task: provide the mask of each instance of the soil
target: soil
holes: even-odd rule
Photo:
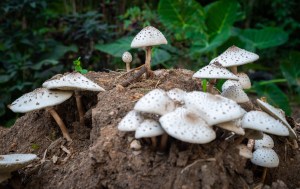
[[[215,128],[218,138],[209,144],[200,145],[185,143],[172,138],[169,139],[167,149],[164,153],[156,152],[146,140],[140,140],[142,147],[138,152],[130,148],[130,143],[134,138],[134,132],[119,132],[116,126],[120,121],[133,107],[136,101],[146,93],[155,88],[160,88],[168,90],[176,87],[187,91],[200,90],[200,84],[198,80],[191,79],[193,72],[187,70],[179,69],[177,70],[163,70],[155,71],[154,78],[150,79],[143,78],[131,84],[125,88],[119,85],[130,76],[117,72],[103,73],[89,72],[87,76],[107,90],[99,93],[91,92],[82,92],[82,98],[85,109],[85,126],[80,126],[74,97],[55,107],[66,125],[74,142],[70,143],[63,139],[58,126],[47,111],[41,110],[30,112],[19,118],[13,127],[9,129],[0,128],[0,154],[19,153],[34,153],[38,155],[39,159],[25,168],[13,173],[11,179],[1,184],[0,188],[23,188],[27,189],[44,188],[83,188],[87,189],[102,188],[179,188],[183,189],[198,188],[260,188],[295,188],[300,187],[300,153],[291,139],[284,137],[271,136],[275,142],[275,151],[279,154],[280,164],[278,168],[268,169],[264,187],[260,184],[263,168],[253,165],[250,161],[239,156],[236,148],[235,137],[225,140],[231,133]],[[293,116],[296,121],[300,116],[300,111],[295,111]]]

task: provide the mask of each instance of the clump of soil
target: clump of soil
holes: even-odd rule
[[[69,144],[63,139],[56,123],[46,111],[41,110],[28,113],[18,119],[14,126],[9,129],[0,129],[0,154],[17,153],[36,153],[40,159],[18,172],[14,173],[11,179],[1,185],[3,187],[30,188],[246,188],[258,186],[263,169],[253,165],[247,160],[240,157],[234,143],[234,137],[228,140],[224,140],[230,133],[217,128],[217,139],[211,143],[203,145],[189,144],[170,138],[165,154],[156,153],[145,140],[140,140],[143,148],[139,151],[133,151],[129,146],[134,137],[134,133],[125,133],[117,130],[117,125],[120,121],[133,107],[136,101],[146,93],[155,88],[160,88],[168,90],[176,87],[187,91],[200,90],[200,82],[192,79],[192,71],[179,69],[177,70],[157,70],[153,79],[141,79],[124,88],[119,85],[129,76],[117,72],[105,73],[90,72],[87,76],[107,90],[105,92],[95,93],[87,92],[83,93],[83,103],[86,109],[85,120],[85,127],[80,126],[74,97],[55,108],[69,129],[73,142]],[[293,149],[294,144],[287,138],[273,136],[275,143],[275,151],[279,154],[280,160],[279,168],[268,170],[264,188],[295,188],[300,186],[298,176],[300,172],[300,154],[298,149]]]

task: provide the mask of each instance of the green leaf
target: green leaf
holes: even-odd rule
[[[50,59],[57,60],[64,56],[64,54],[70,51],[77,52],[78,50],[77,46],[75,45],[66,46],[62,44],[57,44],[59,45],[56,45],[53,51],[49,54],[48,53],[47,59]]]
[[[193,33],[204,33],[205,27],[204,22],[205,16],[204,10],[202,6],[194,0],[159,0],[158,11],[160,19],[164,26],[168,28],[169,30],[173,30],[175,33],[178,32],[187,37],[195,36]]]
[[[274,83],[262,84],[259,81],[258,83],[254,83],[253,88],[260,98],[261,97],[266,97],[268,102],[269,103],[284,110],[287,115],[290,115],[291,113],[291,109],[289,105],[289,101],[288,98],[282,90],[275,84]]]
[[[300,52],[293,51],[295,52],[290,52],[287,57],[283,60],[281,61],[280,68],[290,87],[292,89],[295,91],[297,91],[298,94],[300,94],[300,61],[299,63],[300,57]]]
[[[151,61],[151,65],[153,66],[158,65],[171,59],[171,55],[165,50],[157,48],[155,49],[154,50]]]
[[[115,57],[122,57],[123,53],[126,51],[130,50],[131,48],[130,46],[132,41],[134,37],[133,36],[129,36],[117,40],[111,43],[107,44],[99,44],[95,45],[95,49],[99,50],[100,51],[111,55]]]
[[[288,39],[288,33],[283,30],[279,28],[275,28],[269,27],[268,28],[258,29],[251,29],[241,30],[240,33],[239,38],[247,44],[247,49],[252,50],[259,49],[263,49],[278,46],[284,44]]]
[[[79,72],[82,74],[87,74],[88,72],[88,70],[84,69],[83,69]]]
[[[212,36],[220,34],[225,30],[228,30],[228,28],[231,28],[237,17],[236,17],[239,5],[235,0],[222,0],[210,4],[206,10],[206,20],[205,20],[207,27],[207,32],[209,36]]]

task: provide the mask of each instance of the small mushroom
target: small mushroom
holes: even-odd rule
[[[234,85],[229,87],[223,91],[222,91],[221,95],[229,99],[233,100],[238,103],[242,105],[246,110],[252,110],[254,106],[245,92],[240,88]]]
[[[235,86],[242,89],[242,85],[239,81],[231,80],[226,80],[223,84],[221,88],[222,91],[224,91],[230,87],[233,86]]]
[[[80,94],[79,91],[84,90],[91,91],[95,91],[99,92],[100,91],[105,91],[105,89],[104,89],[97,84],[92,81],[81,74],[77,72],[72,72],[74,73],[69,73],[59,78],[55,79],[49,80],[43,83],[43,87],[50,89],[68,90],[73,91],[75,92],[75,96],[79,115],[80,125],[84,125],[84,112]]]
[[[210,86],[209,84],[208,92],[212,92],[212,89],[213,87],[216,83],[216,79],[227,79],[238,80],[238,77],[229,71],[220,64],[218,62],[214,62],[202,68],[196,72],[193,76],[195,78],[201,78],[210,79],[209,82]]]
[[[118,129],[121,131],[135,131],[140,125],[143,121],[144,119],[142,115],[138,112],[134,110],[131,111],[127,113],[127,114],[121,121],[118,125]]]
[[[131,44],[131,47],[134,48],[144,48],[146,52],[146,55],[145,66],[147,70],[147,75],[149,76],[151,69],[151,56],[152,46],[164,44],[167,44],[167,41],[163,34],[157,29],[156,28],[151,26],[146,26],[148,27],[143,28],[134,38]]]
[[[238,145],[237,147],[239,150],[239,155],[247,159],[251,159],[253,156],[253,155],[252,151],[248,148],[247,147],[246,145],[242,144]]]
[[[251,83],[250,79],[247,74],[246,74],[242,72],[235,74],[237,75],[239,79],[239,83],[240,83],[243,89],[250,89],[251,87]]]
[[[36,159],[38,157],[34,154],[11,154],[9,155],[0,155],[0,183],[10,178],[11,176],[11,172],[15,171],[24,167]]]
[[[126,71],[129,72],[130,70],[130,64],[132,61],[132,57],[131,53],[126,51],[126,52],[123,53],[122,58],[123,62],[127,63],[126,64]]]
[[[267,148],[263,147],[258,149],[253,152],[253,157],[251,158],[251,162],[256,165],[264,167],[271,168],[278,167],[279,163],[279,158],[277,154],[273,149],[269,148]]]
[[[174,88],[170,90],[167,93],[167,94],[172,100],[181,104],[185,103],[184,102],[184,97],[186,94],[186,92],[178,88]]]
[[[63,135],[68,141],[72,141],[72,140],[65,125],[62,120],[53,107],[54,106],[60,104],[71,97],[73,93],[69,91],[49,90],[45,88],[39,88],[29,93],[27,93],[15,100],[12,104],[8,106],[13,112],[24,113],[29,112],[35,110],[46,108],[46,110],[50,113],[57,123],[61,130]]]
[[[216,126],[226,130],[234,132],[236,134],[241,135],[245,135],[245,131],[241,126],[241,118],[233,120],[232,121],[224,122],[216,124]]]
[[[159,119],[159,121],[164,130],[170,135],[177,139],[185,142],[201,144],[208,143],[215,139],[216,135],[213,129],[198,115],[192,111],[189,110],[183,107],[179,107],[174,111],[164,115]]]
[[[255,150],[261,148],[265,147],[268,148],[273,148],[274,146],[274,142],[272,138],[268,135],[267,134],[263,134],[263,138],[261,139],[259,139],[255,140],[254,148]]]

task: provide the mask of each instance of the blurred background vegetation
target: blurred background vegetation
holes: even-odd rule
[[[131,40],[144,26],[151,25],[157,28],[165,34],[169,44],[153,49],[153,69],[164,68],[182,68],[197,70],[208,63],[212,59],[232,45],[255,52],[260,55],[260,59],[256,63],[243,66],[242,70],[250,75],[254,84],[249,92],[253,92],[260,96],[266,96],[269,101],[285,110],[289,116],[292,107],[299,105],[300,97],[300,21],[300,3],[296,0],[267,0],[263,1],[253,0],[220,0],[216,1],[200,0],[154,0],[148,1],[125,0],[0,0],[0,86],[0,126],[11,126],[18,116],[6,108],[9,103],[23,94],[40,86],[42,82],[55,74],[73,70],[73,61],[80,57],[84,68],[95,71],[106,71],[122,69],[125,67],[120,58],[123,52],[127,50],[133,54],[135,67],[144,62],[144,53],[139,49],[130,49]]]

